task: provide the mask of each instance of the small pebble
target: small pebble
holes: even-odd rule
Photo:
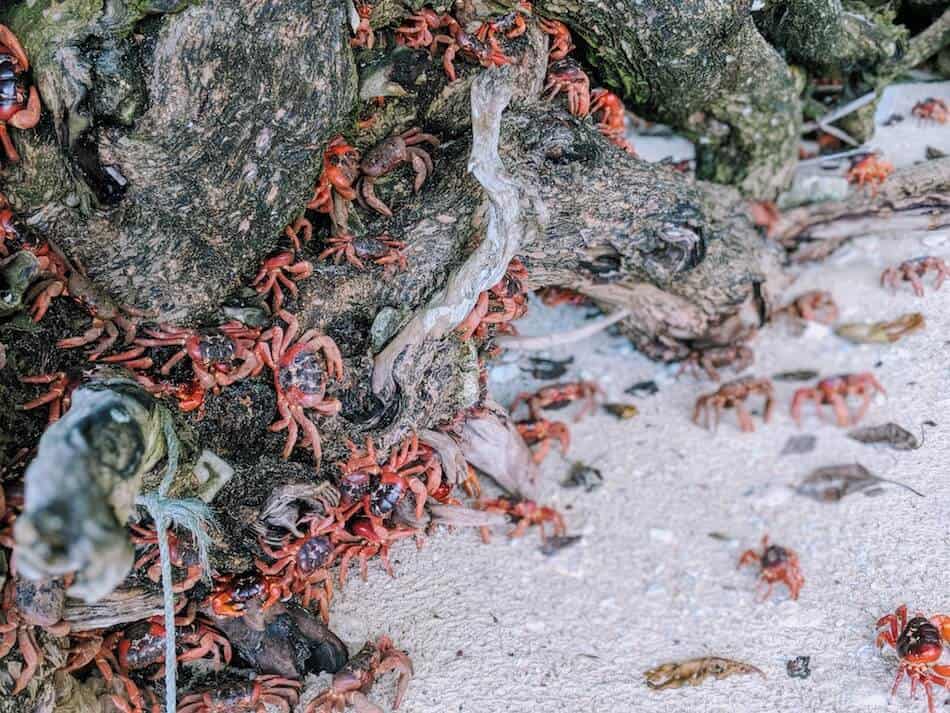
[[[810,675],[810,656],[799,656],[788,661],[786,665],[788,675],[793,678],[807,679]]]

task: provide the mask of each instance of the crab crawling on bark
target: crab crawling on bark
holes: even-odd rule
[[[569,112],[573,115],[579,117],[586,117],[591,111],[591,99],[589,78],[576,61],[566,58],[554,62],[549,66],[546,84],[544,88],[546,100],[550,101],[563,91],[567,98]]]
[[[347,263],[360,270],[366,267],[364,260],[370,261],[376,265],[383,266],[388,270],[392,265],[398,270],[408,269],[408,263],[404,251],[407,243],[393,239],[387,233],[374,238],[366,236],[355,237],[348,233],[339,233],[330,237],[327,242],[328,246],[318,256],[318,260],[332,259],[334,263],[339,264],[345,259]]]
[[[895,611],[880,618],[875,625],[879,632],[876,638],[876,645],[881,649],[886,645],[894,648],[899,658],[899,666],[891,692],[891,698],[895,695],[904,676],[910,678],[911,694],[914,698],[918,684],[924,688],[928,702],[929,713],[935,713],[933,686],[950,688],[950,663],[940,662],[950,641],[950,616],[938,614],[929,618],[919,612],[909,621],[906,605],[901,605]]]
[[[736,408],[740,429],[744,432],[755,431],[751,416],[745,406],[746,399],[752,395],[759,394],[765,398],[763,421],[769,422],[774,402],[772,382],[767,379],[759,379],[752,377],[745,377],[724,384],[715,392],[699,397],[696,402],[693,415],[693,422],[705,428],[710,428],[710,410],[712,414],[712,430],[717,429],[722,409]]]
[[[213,687],[206,690],[185,695],[178,704],[178,713],[263,713],[269,710],[276,710],[282,713],[289,713],[298,701],[301,684],[296,681],[276,675],[261,675],[253,680]]]
[[[395,648],[389,637],[382,636],[375,642],[367,642],[333,678],[330,687],[310,702],[303,713],[331,713],[344,710],[346,706],[352,705],[358,712],[373,713],[381,709],[371,702],[366,694],[371,689],[376,678],[391,671],[399,673],[396,695],[392,707],[395,711],[401,703],[413,673],[412,662],[405,653]]]
[[[831,405],[835,413],[838,425],[843,427],[859,422],[870,406],[873,396],[877,393],[887,394],[884,388],[870,371],[857,374],[845,374],[821,380],[814,388],[803,388],[796,391],[793,396],[791,406],[791,414],[796,424],[800,425],[802,407],[808,401],[815,401],[820,417],[821,413],[820,406],[824,404]],[[859,396],[862,400],[861,406],[852,418],[845,400],[851,396]]]
[[[760,583],[765,585],[764,593],[760,596],[760,601],[765,601],[769,596],[776,582],[783,582],[788,588],[791,599],[796,600],[805,581],[800,569],[798,556],[794,551],[777,545],[770,545],[768,535],[762,537],[762,552],[750,549],[744,552],[740,557],[737,568],[750,564],[757,564],[760,568]]]
[[[340,412],[341,404],[338,400],[325,398],[328,378],[343,379],[342,359],[338,348],[331,338],[311,328],[297,338],[300,323],[293,314],[283,310],[278,315],[287,325],[287,331],[278,325],[263,333],[257,346],[258,354],[265,364],[272,370],[277,397],[277,408],[281,418],[269,427],[273,431],[288,429],[288,434],[282,456],[287,459],[298,441],[298,429],[302,429],[306,435],[301,445],[310,445],[318,468],[321,461],[322,453],[320,434],[315,424],[308,418],[306,411],[311,410],[321,415],[332,416]],[[316,356],[323,352],[323,364]]]
[[[856,161],[851,167],[847,175],[850,182],[855,183],[862,187],[866,184],[873,185],[876,191],[877,186],[883,183],[894,170],[894,165],[887,161],[872,155]]]
[[[29,60],[23,48],[11,30],[0,23],[0,144],[10,162],[19,162],[19,156],[8,133],[7,125],[20,129],[30,129],[38,124],[41,113],[40,99],[35,86],[27,90],[22,80],[23,74],[29,70]]]
[[[527,311],[527,296],[524,285],[528,277],[527,270],[518,258],[514,258],[500,281],[490,288],[480,293],[474,307],[456,329],[460,339],[474,338],[481,340],[487,339],[494,333],[513,334],[517,332],[511,322],[524,316]]]
[[[334,192],[345,202],[356,199],[356,191],[353,186],[359,176],[360,153],[340,136],[336,136],[328,145],[323,158],[323,170],[312,197],[306,204],[307,208],[334,216]],[[340,224],[346,224],[343,219]],[[337,220],[342,216],[336,216]]]
[[[887,268],[881,275],[881,285],[896,291],[901,281],[910,282],[916,296],[920,297],[924,296],[924,287],[921,278],[931,271],[935,272],[934,288],[939,290],[943,282],[950,274],[950,268],[943,259],[932,256],[924,256],[905,261],[896,267]]]
[[[419,191],[427,178],[434,171],[432,160],[428,153],[416,145],[427,142],[433,146],[439,146],[439,140],[434,136],[424,133],[418,128],[411,128],[401,134],[387,138],[365,154],[360,164],[361,179],[356,198],[363,204],[388,217],[392,217],[392,212],[388,206],[376,197],[374,189],[375,182],[404,163],[411,163],[415,176],[413,188],[415,192]]]
[[[515,538],[523,536],[531,526],[538,526],[542,542],[546,541],[545,523],[551,522],[554,536],[558,537],[566,534],[566,525],[562,515],[556,509],[546,506],[541,506],[532,500],[522,500],[518,501],[503,497],[492,500],[477,503],[477,509],[492,512],[503,513],[516,522],[515,528],[509,532],[508,537]],[[480,531],[482,539],[486,544],[490,542],[490,528],[481,526]]]

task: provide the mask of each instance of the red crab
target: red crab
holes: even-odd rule
[[[303,243],[307,243],[312,239],[313,233],[313,225],[309,220],[302,216],[297,218],[294,222],[284,227],[284,234],[291,242],[294,248],[297,252],[301,251]]]
[[[565,24],[559,21],[545,18],[541,18],[539,22],[540,28],[547,34],[551,36],[551,48],[549,54],[549,60],[553,62],[565,59],[570,52],[574,49],[571,33]]]
[[[41,111],[40,98],[35,86],[27,90],[21,76],[29,69],[29,61],[25,52],[13,32],[4,25],[0,24],[0,144],[10,162],[18,162],[19,156],[8,133],[7,125],[20,129],[31,129],[39,122]]]
[[[282,713],[289,713],[296,704],[299,698],[301,683],[278,675],[259,675],[253,680],[213,687],[206,690],[185,695],[178,704],[178,713],[264,713],[274,708]]]
[[[413,673],[412,663],[407,654],[395,648],[388,636],[382,636],[375,642],[367,642],[348,662],[340,671],[334,674],[330,688],[313,699],[305,708],[304,713],[331,713],[344,710],[349,704],[362,713],[375,713],[382,710],[367,698],[366,692],[370,690],[377,677],[394,670],[399,674],[393,710],[398,709],[407,689]]]
[[[85,277],[79,269],[71,268],[67,283],[67,294],[89,311],[93,318],[92,326],[81,336],[61,340],[57,342],[57,347],[65,349],[81,347],[90,344],[95,344],[95,348],[88,355],[89,361],[94,361],[111,348],[118,339],[120,328],[124,336],[124,344],[128,346],[135,338],[139,322],[148,312],[120,304],[104,293]],[[131,352],[116,355],[114,361],[119,360]]]
[[[11,206],[8,200],[4,194],[0,191],[0,257],[5,257],[9,255],[9,250],[6,245],[7,239],[13,239],[18,237],[18,232],[13,223],[14,214]]]
[[[170,530],[167,533],[170,561],[175,568],[185,570],[185,579],[173,584],[173,592],[178,593],[185,592],[193,588],[203,577],[197,550],[190,543],[185,544],[177,534]],[[136,547],[144,547],[146,551],[134,562],[133,569],[148,567],[146,574],[154,582],[161,583],[161,563],[159,559],[158,538],[154,527],[145,527],[130,523],[129,527],[132,533],[131,540]]]
[[[925,294],[921,279],[929,270],[936,272],[934,288],[939,289],[944,281],[950,274],[950,268],[943,259],[931,256],[925,256],[902,262],[899,266],[886,269],[881,276],[881,285],[896,290],[900,281],[910,281],[916,296],[921,297]]]
[[[237,618],[244,616],[248,602],[256,600],[269,606],[287,595],[286,591],[280,578],[267,576],[256,570],[215,578],[214,585],[209,601],[212,612],[216,617]]]
[[[164,676],[165,660],[165,645],[166,631],[163,618],[160,614],[142,622],[138,622],[105,638],[103,645],[106,651],[117,651],[118,672],[127,677],[133,671],[140,671],[158,663],[158,669],[149,677],[154,681]],[[216,671],[230,663],[232,653],[229,641],[217,630],[207,623],[196,618],[193,605],[184,616],[176,618],[176,646],[183,651],[177,655],[177,661],[183,663],[208,658]]]
[[[25,295],[24,302],[31,305],[31,315],[34,322],[39,322],[45,315],[54,298],[67,294],[67,280],[70,269],[64,258],[47,243],[43,243],[35,247],[24,246],[37,257],[42,278],[32,285]]]
[[[261,330],[249,328],[237,321],[232,321],[210,330],[195,330],[165,325],[158,329],[145,329],[148,338],[137,338],[135,344],[142,347],[182,346],[160,369],[160,373],[167,375],[183,359],[187,357],[191,359],[195,381],[205,390],[219,389],[260,373],[263,365],[254,350]]]
[[[460,50],[464,56],[473,60],[485,67],[497,67],[510,64],[511,60],[500,48],[493,37],[486,44],[468,34],[454,18],[446,14],[441,17],[441,27],[447,28],[450,34],[439,34],[434,36],[430,48],[430,53],[434,55],[440,45],[446,45],[443,57],[443,67],[450,82],[455,81],[457,76],[454,66],[454,60]]]
[[[34,384],[50,384],[48,391],[38,397],[19,406],[21,410],[31,410],[49,403],[48,424],[56,422],[70,407],[72,393],[79,385],[82,373],[74,371],[69,372],[61,371],[54,373],[20,377],[21,383]]]
[[[801,410],[805,402],[814,400],[821,416],[821,404],[830,404],[835,412],[838,425],[843,426],[858,422],[866,412],[875,393],[887,394],[885,390],[872,373],[865,372],[857,374],[847,374],[832,377],[819,381],[815,387],[798,389],[793,396],[791,406],[791,416],[799,426],[801,419]],[[850,396],[862,397],[862,404],[852,418],[845,400]]]
[[[259,294],[265,295],[271,292],[272,296],[271,308],[274,313],[280,312],[283,306],[285,288],[294,297],[298,294],[298,288],[295,282],[311,276],[313,271],[311,263],[305,260],[296,261],[296,253],[291,250],[283,250],[265,260],[260,270],[252,282],[253,286]]]
[[[479,339],[485,339],[490,336],[489,327],[494,327],[495,332],[514,333],[516,329],[509,323],[524,316],[527,311],[527,297],[524,284],[528,277],[527,271],[520,259],[516,258],[510,262],[505,274],[499,282],[480,294],[472,310],[456,329],[461,339],[468,339],[474,336]]]
[[[412,128],[399,135],[389,137],[367,152],[360,163],[361,182],[356,196],[361,203],[373,208],[378,212],[388,217],[392,217],[392,211],[375,195],[374,184],[381,177],[391,172],[404,163],[411,163],[415,174],[414,191],[418,192],[427,178],[433,172],[433,163],[428,153],[415,145],[426,141],[435,147],[439,145],[438,139],[432,135],[424,133],[418,128]]]
[[[405,24],[396,29],[396,35],[397,43],[406,45],[414,49],[418,49],[431,46],[434,40],[432,31],[440,28],[443,24],[442,16],[428,8],[422,8],[420,11],[407,17]]]
[[[527,29],[524,12],[531,13],[531,3],[522,2],[519,9],[483,23],[476,32],[476,37],[481,43],[493,45],[497,34],[502,34],[508,39],[513,39],[523,35]]]
[[[749,549],[742,554],[739,560],[737,568],[750,564],[758,564],[760,568],[759,582],[767,586],[764,592],[759,601],[765,601],[769,596],[776,582],[784,582],[788,588],[791,599],[796,600],[804,583],[804,578],[801,573],[798,556],[793,550],[776,545],[769,545],[769,538],[766,534],[762,539],[762,552]]]
[[[280,326],[273,327],[262,334],[257,346],[258,354],[273,372],[277,399],[277,408],[281,418],[269,427],[273,431],[287,429],[288,433],[282,456],[288,459],[298,439],[298,426],[306,435],[302,445],[310,445],[318,468],[322,454],[320,434],[315,424],[308,417],[305,411],[310,410],[324,416],[333,416],[341,410],[341,404],[338,400],[325,398],[327,378],[343,379],[342,357],[337,346],[331,338],[312,329],[306,331],[296,339],[299,329],[297,317],[282,309],[278,315],[288,325],[286,333]],[[323,364],[316,356],[319,351],[323,353]]]
[[[333,195],[334,191],[345,201],[353,201],[356,197],[356,191],[353,186],[359,175],[360,152],[345,141],[342,136],[336,136],[329,144],[324,153],[322,174],[316,186],[313,196],[305,207],[327,214],[334,215]]]
[[[539,506],[534,500],[523,500],[517,501],[505,497],[477,503],[477,509],[492,512],[504,513],[517,522],[515,528],[507,534],[511,538],[522,537],[531,526],[538,526],[542,541],[546,541],[545,523],[551,522],[553,526],[553,535],[562,537],[566,532],[566,525],[562,516],[557,510],[547,506]],[[480,531],[483,542],[490,543],[490,531],[488,527],[481,527]]]
[[[539,449],[533,453],[533,460],[537,463],[541,463],[549,453],[552,443],[556,441],[560,443],[562,453],[567,453],[570,441],[570,435],[567,426],[561,422],[542,419],[523,421],[516,424],[518,432],[529,446],[540,444]]]
[[[919,683],[927,694],[929,713],[936,713],[932,686],[950,688],[950,663],[942,662],[945,647],[950,643],[950,615],[938,615],[928,618],[920,612],[908,621],[906,605],[901,605],[895,611],[880,618],[875,625],[879,631],[875,643],[880,649],[886,644],[894,648],[899,658],[899,666],[890,696],[895,695],[905,674],[910,678],[912,699],[916,694],[916,688]]]
[[[870,155],[854,163],[848,172],[848,178],[850,182],[863,186],[867,183],[873,185],[876,191],[878,185],[883,183],[890,174],[894,171],[894,167],[890,162],[880,159],[873,155]]]
[[[338,265],[344,259],[351,265],[359,269],[366,269],[363,260],[371,260],[375,265],[387,266],[394,265],[398,269],[408,269],[408,264],[403,251],[406,246],[405,242],[392,239],[387,233],[374,238],[362,236],[356,237],[348,233],[340,233],[329,238],[328,242],[329,246],[318,255],[318,260],[331,259]]]
[[[701,369],[712,381],[720,381],[720,375],[716,368],[728,367],[738,373],[749,367],[754,361],[754,353],[752,349],[740,344],[731,346],[713,347],[692,350],[681,365],[678,374],[683,374],[688,368],[695,375],[699,374]]]
[[[356,3],[355,8],[359,18],[359,23],[354,36],[350,42],[351,47],[371,49],[375,46],[375,36],[370,21],[373,10],[373,4],[364,1]]]
[[[537,420],[543,418],[541,411],[545,409],[559,409],[565,407],[573,400],[584,400],[584,404],[574,420],[579,421],[586,413],[595,407],[597,397],[603,395],[603,391],[596,383],[588,381],[579,382],[563,383],[544,387],[535,393],[525,392],[519,393],[512,402],[509,412],[514,413],[520,403],[526,402],[532,418]]]
[[[777,311],[777,314],[784,314],[798,320],[813,321],[821,324],[830,325],[837,321],[839,314],[838,308],[830,292],[818,290],[813,290],[801,294],[784,307]]]
[[[546,287],[537,292],[544,304],[550,307],[554,307],[564,304],[575,306],[581,306],[590,303],[590,298],[576,291],[570,289],[558,287]]]
[[[265,576],[279,579],[286,598],[295,593],[301,595],[303,607],[308,607],[312,599],[317,599],[321,615],[325,622],[329,622],[329,606],[332,600],[332,579],[326,568],[332,561],[334,546],[327,534],[340,530],[342,526],[334,516],[322,520],[311,517],[307,534],[292,540],[275,551],[262,539],[258,541],[265,554],[274,561],[270,564],[258,560],[255,565]],[[270,599],[264,603],[265,610],[273,603],[273,590]]]
[[[336,533],[341,542],[334,551],[333,559],[340,555],[339,581],[341,587],[345,585],[351,560],[358,557],[361,576],[365,582],[368,577],[368,560],[378,554],[389,576],[394,577],[394,573],[388,556],[390,545],[397,540],[418,535],[417,530],[400,526],[390,528],[370,518],[360,517],[351,521],[347,531]]]
[[[753,377],[745,377],[724,384],[715,392],[699,397],[696,402],[693,415],[693,422],[705,428],[710,427],[710,410],[712,410],[713,419],[712,426],[714,431],[717,427],[722,409],[735,408],[740,427],[743,432],[755,431],[751,416],[743,403],[750,395],[761,394],[765,399],[763,419],[767,423],[770,419],[774,401],[772,383],[767,379],[757,379]]]
[[[360,502],[371,490],[375,479],[382,470],[376,461],[378,457],[371,437],[366,437],[365,452],[361,454],[359,449],[353,442],[348,440],[347,444],[350,451],[350,456],[347,460],[338,463],[341,473],[338,483],[343,506],[349,506]]]
[[[633,147],[625,138],[625,106],[619,96],[603,88],[598,88],[591,92],[591,101],[590,111],[593,116],[601,111],[602,115],[596,127],[609,141],[632,155],[636,156],[636,152]]]
[[[781,213],[776,204],[772,201],[753,201],[748,204],[748,214],[754,225],[764,229],[766,237],[772,237],[781,219]]]
[[[578,63],[570,58],[566,58],[552,63],[548,69],[547,82],[544,88],[546,100],[552,100],[562,91],[566,93],[570,114],[579,117],[584,117],[589,114],[591,105],[589,79]]]
[[[65,586],[62,580],[50,580],[39,584],[27,583],[12,575],[7,580],[0,605],[3,621],[0,625],[0,659],[6,657],[16,645],[23,660],[23,666],[11,694],[16,695],[24,690],[45,660],[45,655],[36,638],[35,628],[40,627],[53,636],[66,636],[71,626],[60,618],[65,598]]]
[[[943,124],[947,123],[950,119],[950,108],[947,103],[942,99],[930,97],[917,103],[912,110],[912,114],[916,117],[923,120],[928,120]]]

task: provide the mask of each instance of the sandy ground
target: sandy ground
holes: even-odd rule
[[[541,554],[537,534],[511,542],[501,533],[487,546],[472,532],[440,533],[419,553],[410,543],[394,548],[395,580],[373,565],[367,584],[355,577],[334,603],[333,628],[355,649],[367,638],[386,632],[414,659],[415,675],[401,710],[411,713],[519,711],[814,712],[859,713],[927,710],[923,700],[911,701],[905,687],[888,707],[888,691],[896,670],[893,654],[879,655],[874,646],[874,620],[904,602],[927,613],[949,612],[947,556],[950,527],[950,284],[919,299],[907,287],[892,295],[878,286],[882,268],[927,253],[950,259],[950,231],[887,241],[869,237],[842,250],[823,264],[802,270],[788,295],[816,288],[831,290],[842,309],[842,321],[879,320],[918,310],[926,314],[927,330],[890,346],[853,346],[815,324],[799,337],[781,324],[770,326],[755,340],[756,362],[747,373],[766,377],[786,370],[813,369],[824,375],[871,370],[888,389],[865,417],[866,425],[894,421],[919,434],[922,421],[934,420],[921,450],[902,452],[857,443],[809,409],[801,429],[796,428],[787,411],[796,383],[776,382],[777,408],[772,422],[743,435],[730,412],[716,434],[690,423],[693,400],[712,385],[646,360],[621,339],[603,334],[583,344],[552,350],[544,356],[575,359],[565,378],[597,379],[613,402],[635,403],[641,414],[623,422],[602,411],[574,425],[568,460],[552,454],[544,465],[543,500],[561,509],[580,542],[549,557]],[[836,504],[819,503],[793,493],[792,487],[817,467],[856,462],[923,492],[924,498],[892,486],[874,498],[857,493]],[[755,571],[735,569],[741,550],[758,545],[763,533],[800,553],[806,584],[797,603],[781,589],[766,603],[755,602]],[[644,685],[643,671],[665,661],[714,654],[752,662],[768,674],[711,681],[697,688],[652,692]],[[536,302],[518,328],[526,335],[567,329],[583,321],[584,309],[548,309]],[[540,386],[521,370],[527,357],[511,355],[492,370],[492,391],[505,403],[519,390]],[[882,144],[892,160],[914,160],[901,146],[946,143],[950,134],[907,124]],[[603,471],[604,487],[589,493],[559,486],[573,459],[591,463]],[[805,455],[780,455],[789,436],[816,435],[816,450]],[[785,662],[799,655],[811,656],[811,676],[804,680],[788,677]],[[630,397],[623,390],[643,380],[655,380],[661,389],[654,396]],[[387,679],[370,696],[388,710],[394,689]],[[569,420],[572,411],[551,414]]]

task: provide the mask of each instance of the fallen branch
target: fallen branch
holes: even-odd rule
[[[502,348],[515,350],[534,351],[547,349],[557,346],[575,343],[591,337],[632,315],[628,310],[620,309],[607,316],[589,323],[577,329],[548,335],[534,336],[515,336],[503,335],[494,339],[495,343]]]

